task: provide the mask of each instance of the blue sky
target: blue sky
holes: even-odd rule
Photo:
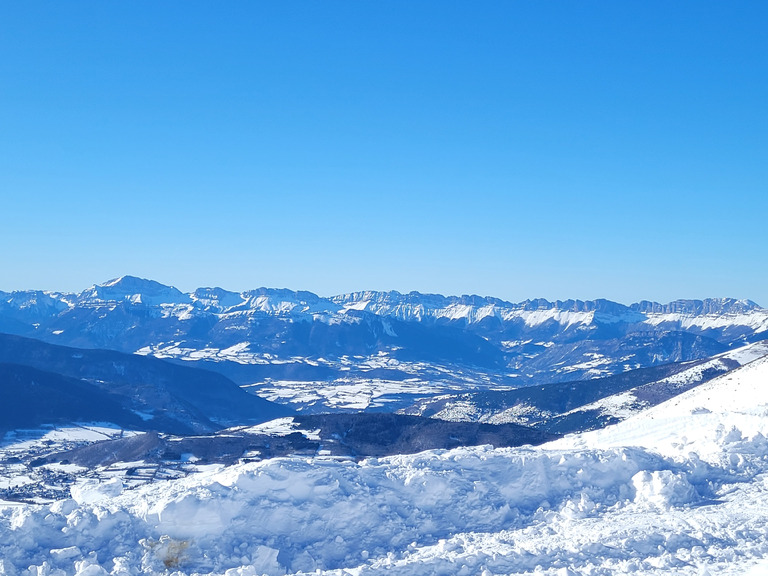
[[[528,298],[608,298],[622,302],[725,296],[752,299],[768,307],[768,77],[767,2],[595,2],[536,2],[29,2],[0,5],[0,289],[77,290],[127,273],[188,289],[212,284],[236,290],[267,286],[309,290],[325,295],[363,289],[482,294],[518,301]]]

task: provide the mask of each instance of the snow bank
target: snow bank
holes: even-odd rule
[[[0,556],[21,575],[80,576],[159,573],[241,576],[261,574],[343,573],[444,574],[521,574],[540,565],[555,575],[562,567],[581,575],[587,565],[622,566],[632,558],[670,555],[658,565],[669,569],[671,559],[691,554],[692,542],[649,548],[649,536],[665,542],[672,536],[660,528],[642,538],[634,532],[638,518],[658,521],[675,509],[690,511],[713,491],[712,480],[726,473],[709,467],[704,481],[696,466],[681,467],[657,455],[638,449],[567,451],[479,447],[367,460],[360,463],[330,459],[281,459],[231,466],[173,481],[159,482],[122,492],[117,482],[73,486],[73,498],[46,506],[0,508]],[[620,550],[607,551],[601,541],[620,529],[633,534]],[[560,536],[544,545],[542,539],[548,532]],[[596,531],[596,526],[612,526],[608,533]],[[643,571],[656,568],[639,560]],[[727,480],[739,479],[729,470]]]

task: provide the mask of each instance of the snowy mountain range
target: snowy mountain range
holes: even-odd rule
[[[200,288],[188,294],[154,281],[126,276],[74,293],[35,291],[0,293],[0,332],[36,338],[47,342],[85,348],[100,348],[200,363],[245,385],[273,381],[329,382],[347,378],[402,382],[409,379],[453,385],[465,382],[475,386],[510,386],[593,378],[666,363],[702,359],[768,336],[768,311],[747,300],[721,299],[681,300],[665,304],[644,301],[627,306],[606,300],[549,302],[541,299],[512,303],[489,297],[387,292],[360,292],[324,298],[308,292],[264,288],[238,293],[218,288]]]

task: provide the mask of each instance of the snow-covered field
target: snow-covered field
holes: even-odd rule
[[[44,505],[0,506],[0,574],[67,576],[131,575],[163,573],[236,576],[298,574],[434,574],[457,575],[522,574],[574,575],[643,574],[737,575],[768,574],[768,361],[764,357],[606,430],[566,438],[539,448],[502,449],[464,448],[357,462],[323,457],[292,457],[207,469],[180,479],[148,483],[128,489],[117,477],[106,481],[86,481],[73,487],[71,498]]]
[[[466,389],[459,383],[441,381],[427,381],[417,378],[398,381],[368,378],[345,378],[328,381],[299,381],[279,380],[243,386],[243,388],[252,392],[265,399],[282,404],[287,404],[298,411],[331,411],[348,410],[357,411],[374,409],[388,406],[390,410],[408,406],[419,399],[440,393],[460,392]]]

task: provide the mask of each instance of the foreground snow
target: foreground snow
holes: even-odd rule
[[[768,360],[760,359],[608,430],[565,439],[538,449],[467,448],[354,462],[327,458],[278,459],[209,470],[181,479],[123,489],[119,480],[73,486],[73,498],[48,505],[0,506],[0,574],[78,576],[160,573],[242,576],[262,574],[497,574],[604,575],[622,573],[651,574],[763,574],[768,567],[768,431]]]

